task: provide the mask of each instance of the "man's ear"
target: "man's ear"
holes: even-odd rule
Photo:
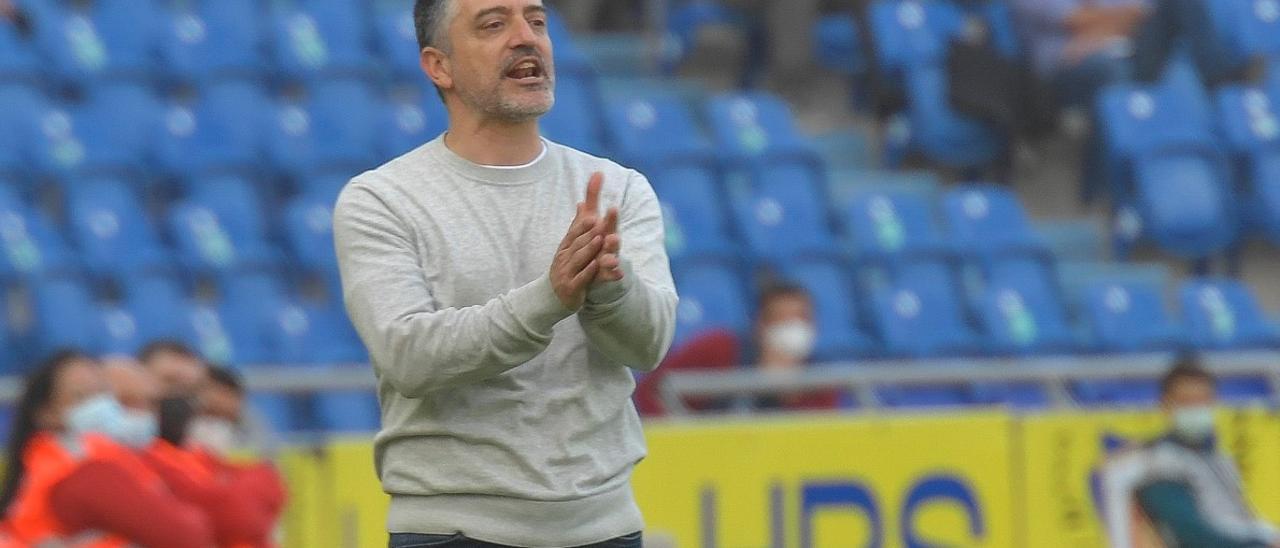
[[[421,50],[420,55],[420,64],[423,71],[436,86],[441,89],[451,89],[453,84],[452,80],[451,67],[448,56],[442,51],[433,47],[426,47]]]

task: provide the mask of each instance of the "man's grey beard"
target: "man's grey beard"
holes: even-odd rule
[[[549,96],[549,101],[545,105],[522,104],[510,101],[503,97],[501,90],[501,80],[492,88],[479,93],[467,93],[462,95],[463,101],[477,111],[482,113],[488,118],[502,122],[513,123],[523,122],[544,116],[555,104],[554,79],[548,79],[546,92]]]

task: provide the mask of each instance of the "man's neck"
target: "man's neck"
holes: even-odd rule
[[[518,166],[527,164],[535,160],[542,152],[544,145],[540,136],[537,120],[533,119],[526,122],[511,123],[471,121],[462,120],[451,124],[444,140],[445,145],[457,155],[475,164],[494,166]]]

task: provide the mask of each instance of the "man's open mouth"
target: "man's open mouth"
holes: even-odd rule
[[[532,82],[543,79],[545,72],[541,62],[533,58],[526,58],[515,63],[505,74],[506,77],[523,82]]]

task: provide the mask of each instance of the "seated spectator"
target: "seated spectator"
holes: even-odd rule
[[[196,394],[198,415],[192,425],[191,435],[213,453],[222,456],[245,453],[267,457],[274,452],[274,436],[266,420],[247,405],[244,385],[238,374],[228,368],[210,365],[207,369],[207,380]]]
[[[799,371],[807,367],[817,338],[813,305],[809,293],[800,286],[780,284],[766,289],[761,295],[755,333],[757,369],[763,372],[787,374]],[[833,389],[772,395],[757,398],[753,407],[764,410],[815,410],[834,409],[840,406],[840,391]]]
[[[160,340],[146,345],[139,354],[138,360],[159,379],[165,396],[193,396],[203,385],[206,379],[207,371],[205,362],[194,350],[180,342],[169,340]]]
[[[101,545],[137,545],[149,547],[215,547],[210,523],[201,509],[174,495],[136,452],[153,438],[156,428],[155,415],[143,409],[128,410],[111,395],[100,364],[76,351],[58,354],[28,375],[17,408],[7,452],[7,467],[0,493],[0,509],[3,513],[0,535],[11,546],[60,546],[74,544],[78,537],[92,534]],[[148,388],[140,385],[136,394],[144,394]]]
[[[1263,548],[1280,546],[1280,533],[1269,524],[1261,521],[1244,496],[1239,474],[1232,459],[1219,448],[1215,433],[1216,379],[1192,360],[1183,360],[1167,373],[1161,383],[1161,407],[1170,424],[1168,433],[1139,449],[1122,454],[1108,463],[1104,472],[1105,505],[1113,547],[1141,546],[1157,535],[1164,546],[1251,547]]]
[[[182,431],[181,418],[192,418],[191,405],[184,398],[169,398],[162,401],[160,382],[150,371],[129,359],[116,359],[107,361],[105,368],[106,377],[117,400],[128,410],[154,417],[161,412],[167,412],[157,422],[165,426],[166,434],[178,438],[177,445],[164,437],[157,438],[158,428],[153,427],[148,433],[143,459],[177,497],[200,509],[209,520],[217,545],[223,547],[250,547],[271,546],[270,535],[283,504],[283,489],[281,480],[270,466],[235,467],[196,447],[186,447],[184,437],[174,435],[174,430]]]
[[[658,368],[639,379],[633,398],[638,411],[643,416],[661,416],[671,412],[661,394],[662,385],[668,374],[673,372],[720,371],[731,370],[741,365],[740,340],[732,332],[725,330],[715,330],[700,334],[672,349]],[[705,412],[723,410],[729,407],[729,403],[723,399],[690,397],[682,400],[684,407],[693,412]]]

